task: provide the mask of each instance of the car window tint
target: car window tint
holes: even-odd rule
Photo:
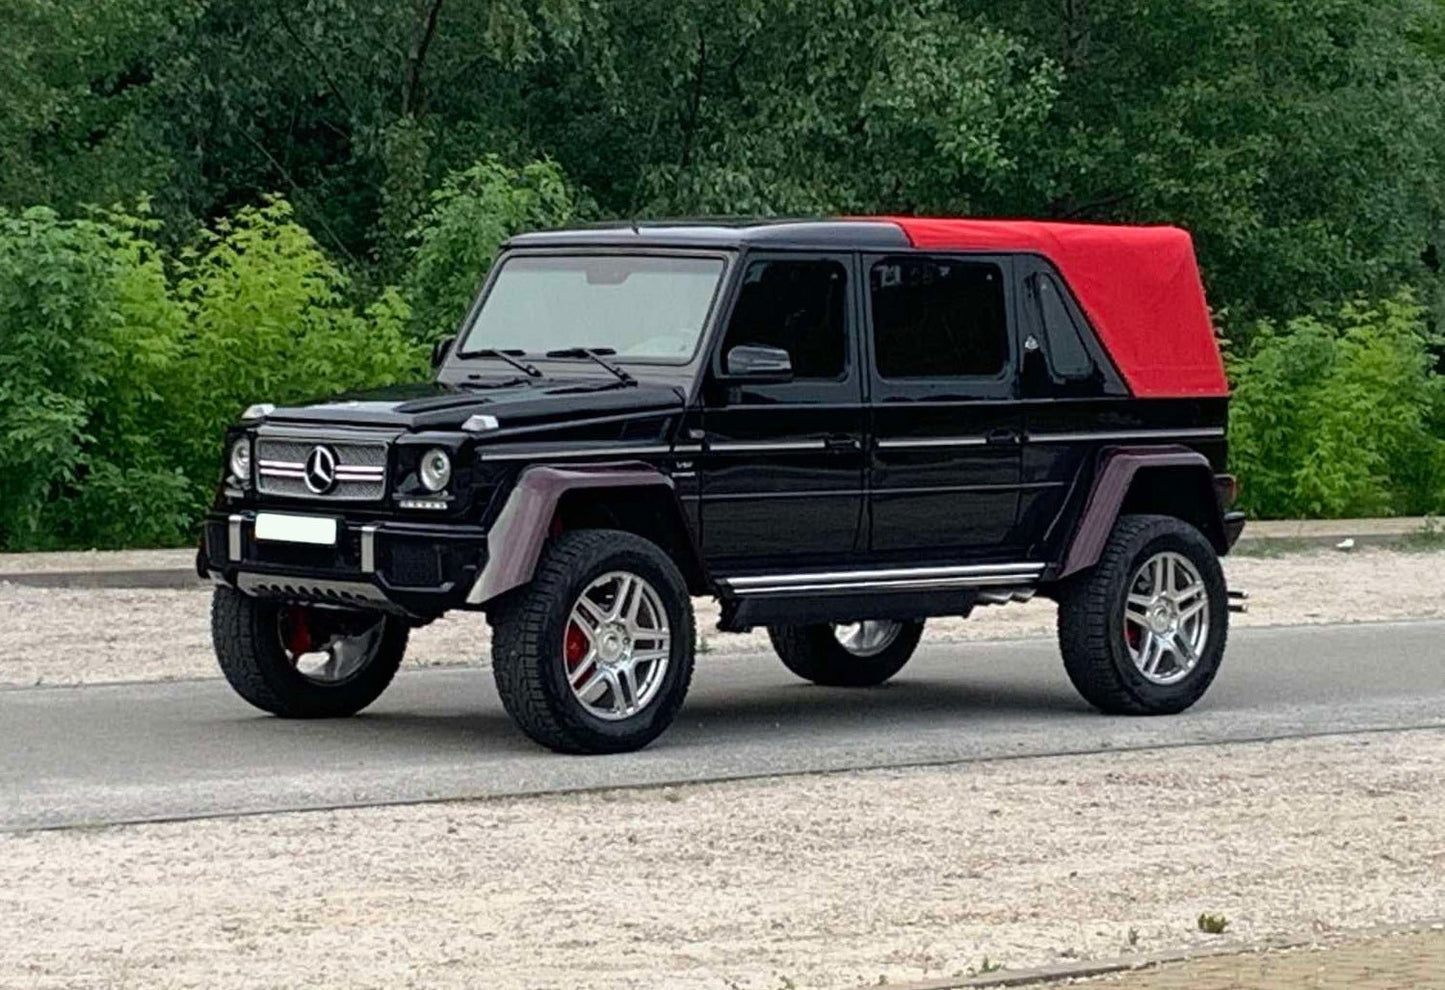
[[[1081,330],[1065,302],[1062,289],[1052,275],[1036,274],[1031,277],[1034,298],[1038,307],[1040,325],[1043,327],[1046,340],[1046,353],[1051,373],[1060,378],[1074,378],[1087,377],[1093,372],[1093,363],[1083,339]]]
[[[789,352],[795,379],[838,379],[845,369],[847,276],[843,264],[829,260],[757,260],[748,265],[724,341],[724,353],[738,345],[757,345],[779,348]]]
[[[877,262],[870,271],[875,357],[879,373],[883,378],[994,377],[1002,371],[1009,357],[1002,272],[998,266],[988,263],[933,258],[893,258]]]

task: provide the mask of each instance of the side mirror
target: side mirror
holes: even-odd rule
[[[730,381],[766,383],[789,382],[794,377],[789,353],[783,349],[758,345],[740,345],[728,350],[725,360],[725,378]]]
[[[434,342],[431,354],[431,365],[434,370],[439,369],[446,360],[455,346],[457,338],[453,336],[449,336]]]

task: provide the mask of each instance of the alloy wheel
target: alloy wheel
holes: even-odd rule
[[[1198,663],[1209,638],[1209,593],[1198,570],[1184,555],[1171,551],[1153,554],[1139,567],[1129,585],[1124,610],[1124,639],[1130,658],[1141,675],[1153,684],[1168,685],[1184,680]]]
[[[658,591],[645,579],[627,571],[607,572],[588,585],[575,602],[566,627],[562,651],[566,676],[571,693],[587,712],[602,720],[617,721],[630,717],[645,709],[661,689],[671,656],[671,632],[667,614]]]
[[[877,656],[894,643],[903,627],[901,622],[890,620],[865,620],[853,623],[833,625],[834,636],[839,644],[852,655],[863,658]]]

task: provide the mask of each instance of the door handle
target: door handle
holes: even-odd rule
[[[861,443],[858,438],[846,435],[830,435],[824,438],[824,445],[827,452],[841,453],[856,452],[861,450]]]
[[[985,442],[989,445],[1016,445],[1021,443],[1021,434],[1016,430],[1004,428],[990,431],[985,436]]]

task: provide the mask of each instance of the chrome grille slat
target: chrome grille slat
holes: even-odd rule
[[[257,488],[263,494],[323,501],[375,501],[384,497],[386,486],[386,468],[389,444],[384,441],[333,438],[322,436],[303,438],[261,436],[257,441],[256,456]],[[325,494],[319,496],[306,485],[306,460],[318,445],[330,448],[336,454],[335,487]]]

